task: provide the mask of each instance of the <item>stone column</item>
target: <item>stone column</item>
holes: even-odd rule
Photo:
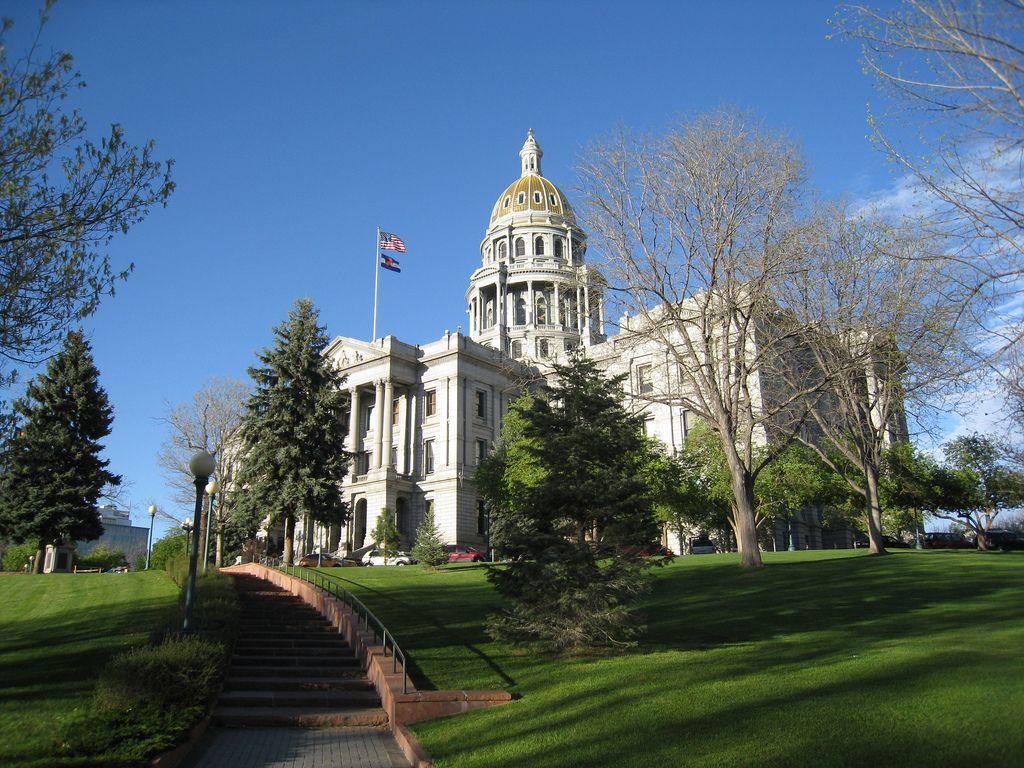
[[[384,404],[381,423],[383,428],[380,440],[382,454],[381,466],[392,466],[393,428],[393,408],[394,400],[393,381],[389,376],[384,383]]]
[[[383,465],[382,452],[382,446],[384,418],[384,384],[383,380],[378,380],[375,384],[375,403],[374,408],[375,412],[374,425],[374,448],[373,469],[379,469]]]

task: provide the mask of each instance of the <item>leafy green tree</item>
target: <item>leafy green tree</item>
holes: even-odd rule
[[[539,395],[522,397],[511,406],[497,450],[482,462],[475,481],[491,507],[491,540],[497,552],[512,559],[509,564],[491,567],[487,577],[511,606],[490,618],[489,631],[495,638],[523,645],[537,644],[555,651],[594,645],[627,645],[643,628],[630,606],[648,588],[645,570],[663,559],[640,556],[660,536],[643,467],[650,459],[650,447],[641,434],[639,418],[628,413],[622,405],[621,378],[606,380],[593,362],[577,353],[567,365],[554,365],[555,384]]]
[[[430,568],[437,568],[449,562],[448,553],[440,531],[436,524],[432,504],[427,510],[422,523],[416,530],[416,542],[412,550],[412,555],[420,564]]]
[[[0,534],[19,543],[38,539],[41,551],[48,544],[98,539],[104,531],[95,505],[106,485],[120,485],[121,478],[108,471],[108,461],[100,457],[103,446],[98,442],[109,434],[113,415],[106,393],[98,384],[99,373],[94,363],[89,345],[79,330],[68,333],[63,347],[48,364],[46,370],[28,385],[24,398],[15,401],[14,408],[23,423],[8,448],[6,469],[2,477],[3,504],[0,510]],[[36,560],[36,571],[41,572],[42,556]]]
[[[369,534],[374,542],[377,549],[381,551],[385,558],[385,562],[396,557],[400,543],[400,535],[395,520],[395,513],[389,508],[384,508],[378,518],[375,526]]]
[[[0,28],[0,316],[0,359],[7,362],[38,362],[48,357],[70,328],[95,311],[101,298],[114,292],[115,285],[126,278],[133,266],[116,270],[100,251],[112,238],[142,220],[154,204],[165,204],[174,187],[169,175],[171,163],[154,162],[152,141],[139,148],[125,141],[121,126],[112,124],[109,135],[97,145],[87,139],[87,125],[77,110],[61,106],[74,91],[86,85],[73,67],[71,55],[65,51],[42,56],[38,41],[21,61],[8,61],[4,40],[14,21],[5,17]],[[41,13],[40,36],[47,16]]]
[[[346,436],[342,422],[343,407],[342,376],[322,353],[329,340],[323,327],[317,324],[319,313],[309,299],[298,299],[285,322],[273,328],[276,338],[273,348],[256,355],[262,365],[247,369],[256,387],[247,402],[242,428],[242,456],[239,471],[239,514],[257,523],[267,518],[272,526],[283,522],[285,535],[283,557],[290,564],[294,555],[294,527],[298,518],[325,524],[343,524],[348,514],[339,489],[351,459],[344,447]]]
[[[990,437],[974,434],[959,437],[947,444],[943,449],[947,467],[954,474],[948,485],[963,489],[942,499],[936,516],[962,524],[976,535],[979,549],[989,549],[986,535],[994,520],[1001,512],[1018,508],[1024,504],[1024,474],[1008,465],[1006,449]]]

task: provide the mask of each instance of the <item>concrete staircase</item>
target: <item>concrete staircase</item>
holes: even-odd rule
[[[325,618],[301,599],[264,580],[245,574],[234,574],[242,605],[240,630],[226,683],[212,714],[213,723],[221,726],[304,727],[386,726],[389,718],[380,705],[380,699],[351,648]]]

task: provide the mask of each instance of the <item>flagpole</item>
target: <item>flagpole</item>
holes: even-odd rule
[[[374,299],[373,322],[373,330],[372,341],[376,341],[377,319],[377,311],[378,289],[379,280],[380,242],[380,229],[378,225],[377,230],[377,237],[375,245],[375,282]]]

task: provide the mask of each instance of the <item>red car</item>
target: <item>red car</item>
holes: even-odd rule
[[[449,562],[484,562],[486,559],[485,554],[472,547],[464,545],[445,545],[448,553]]]

